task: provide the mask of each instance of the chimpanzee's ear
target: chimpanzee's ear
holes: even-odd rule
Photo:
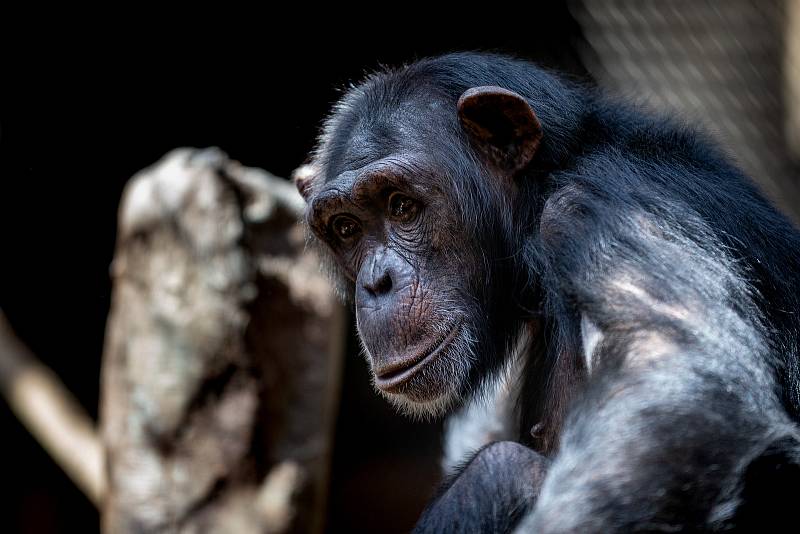
[[[462,126],[474,144],[493,165],[513,175],[528,165],[533,158],[539,145],[542,135],[541,125],[532,108],[522,96],[512,91],[494,86],[481,86],[469,89],[462,94],[458,102],[458,113]]]
[[[302,197],[307,201],[311,194],[314,181],[316,181],[320,172],[318,166],[313,163],[309,163],[298,167],[292,174],[291,178]]]

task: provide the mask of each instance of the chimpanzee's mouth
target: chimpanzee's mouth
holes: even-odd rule
[[[393,361],[375,369],[375,385],[382,390],[393,393],[398,393],[397,389],[409,380],[427,365],[432,362],[447,349],[461,330],[462,321],[458,321],[447,334],[435,341],[429,348],[411,356]]]

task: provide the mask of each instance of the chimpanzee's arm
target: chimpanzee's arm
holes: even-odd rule
[[[493,443],[479,450],[461,472],[448,483],[440,495],[426,510],[415,528],[415,532],[438,533],[508,532],[529,512],[539,492],[546,473],[548,460],[534,451],[520,444],[505,441]]]
[[[520,532],[568,532],[693,531],[723,525],[734,513],[740,497],[735,493],[745,468],[781,432],[793,433],[776,396],[771,351],[751,286],[714,233],[688,210],[654,214],[632,209],[606,222],[591,218],[604,205],[582,196],[578,187],[553,198],[543,217],[553,273],[570,300],[576,301],[583,328],[593,331],[585,356],[590,375],[587,387],[569,413],[559,448],[533,512],[521,523]],[[583,202],[582,218],[569,220],[549,209],[574,201]],[[562,224],[569,225],[573,241],[564,243]],[[576,246],[588,252],[582,256],[574,254]]]

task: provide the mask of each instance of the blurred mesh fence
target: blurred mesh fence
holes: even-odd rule
[[[783,210],[800,222],[800,0],[570,0],[570,9],[583,29],[586,41],[580,52],[585,63],[600,84],[618,93],[643,102],[653,108],[675,111],[688,120],[702,123]]]

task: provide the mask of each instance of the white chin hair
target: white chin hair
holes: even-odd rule
[[[391,393],[383,391],[376,387],[376,390],[386,399],[391,403],[396,410],[404,415],[417,420],[428,420],[440,417],[449,411],[452,406],[458,402],[460,398],[455,389],[451,389],[440,396],[429,401],[415,401],[410,399],[404,395]]]

